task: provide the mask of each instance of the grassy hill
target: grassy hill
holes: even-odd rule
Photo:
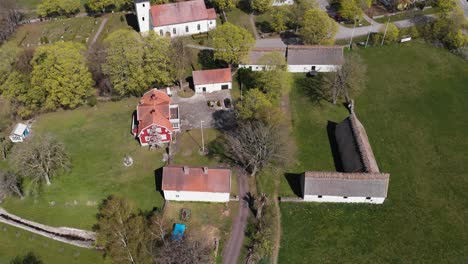
[[[468,63],[443,49],[439,49],[420,43],[363,49],[359,51],[368,66],[368,80],[365,90],[356,98],[356,112],[366,129],[381,171],[391,173],[388,199],[382,206],[370,205],[324,204],[313,203],[303,204],[281,204],[282,220],[282,239],[279,263],[468,263],[468,191],[468,116]],[[333,162],[326,131],[327,120],[339,122],[347,115],[341,106],[333,106],[323,101],[319,104],[311,98],[310,94],[302,85],[296,85],[291,96],[296,141],[300,151],[297,172],[305,170],[334,170]],[[282,192],[288,195],[287,181],[283,179]]]

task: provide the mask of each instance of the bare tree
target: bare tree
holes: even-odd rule
[[[258,121],[256,122],[246,121],[240,124],[238,128],[226,134],[225,138],[226,140],[225,144],[226,154],[229,158],[240,164],[250,171],[251,176],[255,176],[259,169],[272,162],[276,161],[278,162],[284,159],[286,150],[282,134],[285,129],[279,125],[273,124],[268,124]]]
[[[256,217],[257,219],[261,219],[262,215],[262,212],[264,207],[267,203],[267,201],[268,201],[266,196],[263,192],[260,196],[256,197],[256,198],[254,202],[256,210]]]
[[[186,46],[186,40],[182,38],[175,38],[172,43],[172,60],[174,65],[175,73],[177,79],[180,87],[182,89],[183,80],[186,75],[187,70],[191,65],[191,58],[193,57],[193,53],[191,49]]]
[[[17,175],[10,171],[5,172],[1,171],[0,172],[0,198],[4,195],[16,195],[22,199],[24,198],[24,196],[22,190],[21,182],[18,176]]]
[[[4,41],[12,34],[13,34],[21,19],[21,13],[17,10],[15,0],[1,0],[0,3],[0,44]]]
[[[55,137],[47,133],[45,136],[36,136],[31,140],[19,145],[13,149],[10,159],[11,167],[22,176],[31,177],[32,181],[37,182],[44,180],[48,186],[51,184],[51,178],[60,170],[67,170],[70,166],[70,160],[69,156],[65,150],[64,144]]]
[[[323,84],[325,89],[330,89],[332,94],[332,101],[335,105],[340,96],[344,95],[346,102],[350,102],[351,98],[350,99],[351,94],[356,94],[365,86],[367,68],[362,59],[357,53],[352,53],[347,56],[343,65],[335,72],[325,75]]]
[[[2,136],[0,133],[0,152],[3,160],[6,160],[8,155],[8,154],[13,146],[13,144],[6,136]]]
[[[185,236],[182,240],[176,240],[169,238],[165,238],[166,242],[161,245],[155,252],[156,252],[154,259],[156,264],[199,264],[214,263],[211,254],[212,250],[208,247],[206,243],[200,242],[195,240],[191,240],[189,237]]]

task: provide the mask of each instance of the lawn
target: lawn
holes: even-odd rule
[[[137,97],[117,102],[102,103],[95,107],[85,107],[72,111],[60,111],[39,116],[33,127],[33,133],[39,134],[52,133],[64,142],[66,147],[72,158],[72,170],[68,173],[63,173],[54,178],[51,186],[42,188],[42,193],[36,197],[31,196],[23,200],[13,199],[8,200],[2,205],[5,209],[22,217],[54,226],[66,226],[89,229],[96,223],[95,217],[100,202],[109,195],[116,194],[127,198],[138,208],[145,211],[162,206],[163,198],[155,189],[155,170],[162,166],[162,150],[152,151],[140,146],[130,133],[131,115],[138,101]],[[134,158],[134,165],[129,168],[124,167],[122,159],[127,154]]]
[[[468,263],[468,227],[465,222],[468,217],[468,195],[466,191],[468,184],[468,140],[468,120],[466,116],[468,95],[468,66],[467,62],[443,49],[439,49],[417,42],[406,45],[393,45],[376,48],[360,49],[360,53],[368,65],[368,81],[366,87],[356,99],[356,112],[366,129],[381,171],[391,173],[388,199],[383,205],[309,204],[282,203],[282,239],[279,263]],[[305,170],[333,170],[334,166],[326,132],[327,120],[341,121],[346,114],[342,108],[322,101],[320,105],[310,97],[303,85],[295,85],[291,97],[296,141],[299,148],[297,171],[290,171],[296,174]],[[283,187],[287,182],[283,179]]]
[[[229,22],[239,27],[243,28],[247,30],[254,36],[254,30],[250,22],[250,14],[245,12],[245,11],[238,7],[236,7],[231,10],[226,12],[227,20]],[[246,1],[241,2],[242,3]]]
[[[60,264],[67,263],[71,264],[88,263],[98,264],[103,263],[110,263],[104,260],[101,252],[95,250],[80,248],[43,237],[24,230],[0,223],[0,263],[9,263],[15,256],[25,256],[28,252],[32,252],[45,263],[50,264]]]
[[[387,16],[380,17],[375,19],[376,22],[381,23],[385,23],[389,20],[391,22],[393,22],[407,19],[411,19],[418,16],[434,14],[438,12],[440,10],[437,8],[427,8],[423,10],[410,10],[403,12],[402,12],[395,14]]]

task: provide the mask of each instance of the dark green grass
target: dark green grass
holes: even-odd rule
[[[102,103],[95,108],[85,107],[72,111],[61,111],[40,116],[32,128],[34,134],[52,133],[62,140],[71,156],[73,167],[69,173],[62,173],[52,179],[52,185],[43,187],[41,192],[36,198],[31,196],[23,200],[9,199],[2,205],[5,209],[22,217],[54,226],[66,226],[89,229],[97,222],[95,216],[98,211],[97,205],[91,202],[99,203],[109,195],[116,194],[127,198],[138,208],[142,210],[151,210],[155,207],[162,207],[163,198],[155,189],[154,171],[162,165],[162,151],[150,151],[139,146],[130,133],[131,115],[134,110],[138,100],[134,98],[118,102]],[[124,167],[122,161],[125,154],[132,156],[135,164],[129,168]],[[56,202],[54,206],[49,205],[52,201]]]
[[[466,190],[468,183],[468,103],[468,63],[442,49],[437,49],[421,43],[413,43],[407,46],[392,45],[380,48],[370,48],[360,51],[368,66],[369,79],[365,90],[356,99],[356,112],[366,129],[381,171],[391,173],[388,199],[383,205],[308,204],[282,204],[282,239],[279,263],[468,263],[468,196]],[[333,163],[325,130],[326,120],[340,121],[343,116],[340,109],[326,103],[321,107],[309,102],[301,87],[296,86],[291,95],[297,144],[300,149],[298,170],[333,170]]]
[[[25,256],[28,252],[32,252],[45,263],[50,264],[60,264],[67,263],[71,264],[88,263],[98,264],[103,263],[109,263],[109,261],[103,261],[102,252],[90,249],[86,249],[73,246],[43,237],[24,230],[0,223],[0,263],[5,264],[9,263],[15,256]]]

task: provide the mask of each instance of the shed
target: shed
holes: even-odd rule
[[[329,72],[336,71],[344,62],[343,46],[319,46],[321,45],[313,46],[290,45],[287,50],[287,56],[288,72],[308,72],[312,71],[321,72]]]
[[[16,124],[11,133],[9,137],[12,142],[14,143],[23,142],[24,140],[30,133],[29,129],[27,125],[22,123],[17,123],[19,124]]]
[[[197,71],[193,71],[192,76],[193,74],[193,80],[195,91],[196,93],[209,92],[232,89],[232,83],[231,68],[223,68],[221,69],[203,70]]]

